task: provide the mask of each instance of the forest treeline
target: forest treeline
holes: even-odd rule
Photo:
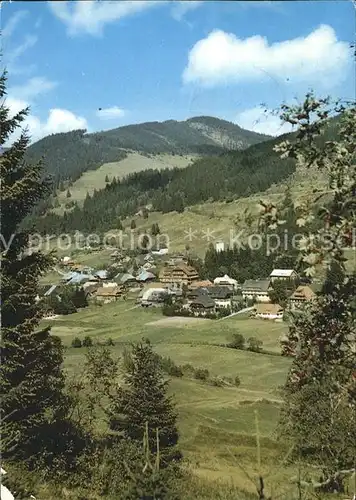
[[[281,182],[291,175],[295,170],[295,162],[291,159],[281,160],[273,149],[279,138],[252,146],[242,151],[231,151],[220,155],[201,158],[185,169],[148,170],[131,174],[120,181],[116,178],[103,189],[87,195],[82,208],[73,203],[74,207],[62,216],[50,212],[52,200],[47,201],[47,214],[35,220],[37,230],[42,233],[72,232],[79,229],[83,232],[104,231],[121,227],[121,219],[134,214],[140,207],[150,204],[153,210],[165,213],[174,211],[183,212],[186,207],[202,202],[222,200],[230,201],[265,190],[273,184]]]
[[[232,123],[212,117],[197,117],[181,122],[171,120],[164,122],[154,122],[130,125],[96,133],[86,133],[86,130],[77,130],[65,133],[52,134],[31,145],[27,149],[25,159],[30,162],[36,162],[43,158],[45,171],[53,177],[54,187],[57,189],[63,181],[73,182],[79,178],[84,171],[98,169],[103,163],[120,161],[126,157],[126,150],[133,150],[148,154],[170,153],[181,154],[215,155],[231,149],[241,149],[270,138],[267,136],[243,129]]]

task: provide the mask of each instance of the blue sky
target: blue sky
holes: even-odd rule
[[[270,110],[282,102],[290,102],[312,88],[319,94],[352,98],[355,94],[355,78],[352,53],[348,46],[354,39],[356,8],[351,1],[259,2],[171,2],[150,0],[129,2],[7,2],[2,4],[1,13],[3,63],[9,71],[8,105],[14,112],[27,103],[32,107],[27,123],[34,139],[50,133],[85,127],[90,131],[107,129],[131,123],[171,119],[183,120],[191,116],[204,115],[218,116],[254,130],[275,134],[285,131],[276,117],[263,115],[260,105],[264,102]]]

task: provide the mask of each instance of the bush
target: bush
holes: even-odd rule
[[[184,375],[185,373],[188,376],[194,376],[195,369],[190,363],[186,364],[181,367]]]
[[[77,348],[81,348],[82,346],[82,341],[77,337],[75,337],[72,341],[72,347]]]
[[[115,345],[113,340],[111,337],[107,339],[105,343],[107,346],[113,346]]]
[[[183,376],[183,372],[182,367],[176,365],[172,359],[168,357],[159,357],[159,361],[163,370],[169,375],[172,376],[177,377],[181,377]]]
[[[162,314],[166,316],[172,316],[179,315],[179,312],[174,305],[164,303],[163,307],[162,308]]]
[[[234,385],[237,387],[239,387],[241,383],[241,381],[239,377],[240,376],[236,376],[234,380]]]
[[[92,338],[90,336],[86,336],[83,341],[82,344],[83,347],[92,347],[93,343]]]
[[[224,308],[226,307],[222,308],[217,312],[217,317],[219,318],[223,318],[228,316],[232,313],[231,308],[228,307]]]
[[[259,340],[254,337],[252,337],[248,339],[248,350],[254,352],[258,352],[258,353],[262,351],[262,348],[263,342]]]
[[[235,333],[234,335],[233,333],[232,341],[227,346],[231,348],[243,350],[245,347],[245,339],[243,335],[239,333]]]
[[[210,384],[216,387],[221,387],[225,385],[223,379],[217,376],[209,380]]]
[[[209,375],[209,371],[206,369],[199,368],[194,371],[194,378],[198,380],[202,380],[205,381],[208,379]]]

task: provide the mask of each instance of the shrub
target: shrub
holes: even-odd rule
[[[199,368],[194,371],[194,378],[198,380],[202,380],[205,381],[208,379],[209,375],[209,371],[206,369]]]
[[[216,319],[218,318],[218,314],[213,312],[212,313],[208,313],[205,315],[201,315],[201,316],[206,318],[209,319]]]
[[[234,335],[233,333],[232,341],[227,346],[231,348],[243,350],[245,347],[245,339],[243,335],[239,333],[235,333]]]
[[[105,343],[107,346],[113,346],[115,345],[113,340],[111,337],[107,339]]]
[[[213,386],[220,387],[224,386],[224,380],[221,378],[217,376],[212,378],[209,381]]]
[[[162,308],[162,314],[166,316],[172,316],[179,315],[179,311],[174,305],[165,303]]]
[[[82,346],[82,341],[77,337],[75,337],[72,341],[72,347],[77,348],[81,348]]]
[[[173,360],[169,357],[159,357],[159,361],[163,370],[169,375],[172,376],[177,377],[181,377],[183,376],[183,372],[182,367],[179,366],[175,364]]]
[[[90,336],[86,336],[83,341],[82,344],[83,347],[91,347],[93,344],[92,338]]]
[[[252,337],[248,339],[248,350],[252,351],[253,352],[258,352],[258,353],[262,351],[262,348],[263,342],[259,340],[254,337]]]
[[[232,312],[230,307],[224,307],[219,310],[217,314],[218,317],[221,318],[229,316]]]
[[[194,376],[195,369],[190,363],[186,364],[181,367],[184,375],[185,373],[188,376]]]
[[[236,387],[239,387],[241,383],[241,381],[239,377],[240,376],[236,376],[234,380],[234,383]]]

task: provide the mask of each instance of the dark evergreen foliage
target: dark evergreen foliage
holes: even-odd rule
[[[2,334],[0,379],[1,411],[2,458],[25,462],[32,466],[51,466],[62,452],[69,449],[73,443],[70,434],[70,424],[66,419],[69,403],[64,394],[65,379],[62,371],[63,349],[59,338],[52,336],[49,328],[38,328],[43,314],[41,303],[36,303],[39,277],[51,266],[52,258],[40,252],[28,253],[29,234],[19,229],[23,220],[29,213],[37,202],[51,191],[50,183],[43,175],[42,164],[32,164],[24,161],[24,155],[30,139],[24,131],[1,156],[1,230],[3,238],[1,242],[1,312]],[[4,144],[15,130],[20,126],[27,114],[27,110],[21,111],[12,118],[3,99],[6,95],[6,73],[0,77],[0,145]],[[62,445],[55,444],[59,434],[63,440]],[[64,458],[71,461],[72,454]],[[11,243],[7,249],[6,243]]]
[[[172,461],[180,458],[180,454],[177,450],[178,434],[176,423],[177,416],[171,399],[167,394],[167,381],[164,377],[161,365],[148,340],[132,346],[131,362],[127,364],[127,371],[125,375],[125,387],[119,387],[116,394],[112,397],[108,415],[110,428],[123,433],[125,437],[133,440],[140,444],[144,436],[147,423],[149,445],[152,452],[157,452],[156,432],[158,428],[159,436],[159,447],[162,466]]]
[[[185,169],[146,170],[128,175],[126,178],[107,184],[104,190],[96,191],[85,199],[83,208],[76,207],[62,217],[52,213],[36,221],[37,228],[41,233],[68,232],[78,229],[85,232],[91,232],[99,229],[110,230],[115,226],[118,217],[133,215],[140,207],[152,203],[153,209],[165,213],[173,211],[183,212],[185,207],[209,200],[219,200],[244,196],[265,190],[273,184],[286,179],[295,169],[294,160],[281,160],[272,149],[278,140],[274,139],[251,147],[244,151],[233,151],[220,156],[201,158]]]

